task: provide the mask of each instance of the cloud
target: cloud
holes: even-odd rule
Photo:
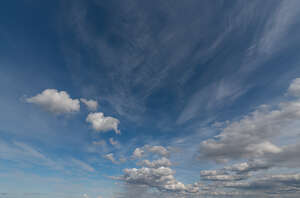
[[[183,183],[176,180],[174,176],[175,172],[171,167],[172,165],[171,161],[167,157],[163,157],[153,161],[150,161],[147,159],[137,163],[138,166],[143,166],[140,168],[129,168],[123,170],[123,175],[116,177],[111,177],[114,179],[123,181],[125,184],[133,186],[146,186],[150,188],[155,188],[161,192],[174,192],[173,197],[180,194],[189,193],[194,193],[199,191],[198,186],[194,185],[186,185]],[[140,148],[136,148],[133,156],[140,158],[146,156],[144,151],[161,155],[169,155],[169,153],[164,147],[160,146],[152,146],[146,145]]]
[[[238,174],[246,174],[250,172],[253,172],[261,170],[265,170],[271,168],[271,165],[264,160],[254,159],[256,160],[250,160],[247,162],[240,163],[225,167],[224,170],[234,172]]]
[[[147,154],[148,153],[150,153],[162,156],[169,156],[170,153],[165,147],[161,146],[154,146],[146,145],[140,148],[136,148],[134,152],[133,153],[133,157],[136,158],[140,158]]]
[[[120,148],[120,143],[116,140],[112,139],[114,138],[109,138],[109,141],[111,145],[117,148]]]
[[[150,146],[146,145],[145,147],[149,152],[157,154],[163,156],[167,156],[169,155],[169,151],[165,148],[162,146]]]
[[[134,168],[130,169],[126,169],[124,170],[124,174],[120,179],[128,183],[133,184],[143,185],[147,185],[151,187],[155,187],[162,190],[171,190],[178,191],[185,190],[185,188],[184,184],[175,180],[174,175],[173,177],[174,172],[173,170],[167,167],[151,168],[143,167],[139,169]]]
[[[297,78],[293,80],[288,89],[288,94],[294,96],[300,97],[300,78]]]
[[[88,100],[84,98],[81,98],[80,101],[85,104],[90,111],[96,111],[98,107],[98,102],[94,100]]]
[[[201,153],[199,157],[203,159],[204,158],[222,162],[232,159],[236,159],[257,157],[269,154],[279,154],[283,149],[271,142],[272,140],[284,134],[284,130],[290,125],[300,119],[300,100],[297,98],[290,101],[277,104],[275,108],[272,108],[267,105],[263,105],[253,112],[239,120],[230,123],[223,129],[219,135],[215,136],[215,138],[206,140],[202,142],[200,147]],[[296,93],[298,81],[296,78],[291,84],[287,93]]]
[[[86,194],[83,194],[83,196],[84,198],[88,198],[90,197]]]
[[[216,181],[235,181],[242,180],[248,178],[248,176],[243,174],[231,174],[223,170],[205,170],[200,172],[200,175],[203,180]]]
[[[69,113],[78,112],[80,109],[80,104],[78,99],[72,99],[67,92],[63,91],[59,91],[55,89],[46,89],[41,93],[37,95],[30,98],[25,99],[28,103],[32,103],[42,107],[44,109],[52,113],[59,114]]]
[[[268,175],[260,178],[256,178],[251,181],[245,182],[237,182],[227,183],[226,182],[225,187],[230,188],[246,190],[255,191],[253,192],[262,191],[266,194],[277,194],[288,193],[286,194],[293,193],[299,193],[300,191],[300,174],[277,174],[275,175]]]
[[[110,154],[106,154],[104,157],[109,160],[113,163],[117,163],[116,159],[115,158],[113,153],[108,153]]]
[[[118,129],[119,121],[118,119],[108,116],[106,118],[102,112],[97,112],[95,113],[89,113],[86,119],[86,122],[91,123],[92,127],[95,131],[102,132],[106,132],[112,130],[114,130],[116,134],[120,134],[120,130]]]
[[[222,132],[213,138],[203,141],[200,145],[200,159],[212,160],[218,162],[230,162],[231,164],[219,169],[204,170],[200,171],[201,181],[206,182],[201,192],[211,194],[216,188],[225,192],[231,190],[238,193],[236,197],[245,197],[249,196],[262,197],[274,196],[283,197],[295,197],[300,191],[299,161],[299,150],[300,146],[299,141],[300,99],[298,92],[299,77],[292,81],[287,91],[287,95],[294,96],[286,101],[277,103],[273,106],[266,105],[262,105],[249,114],[236,121],[228,121],[224,123],[226,125],[217,125]],[[229,160],[238,160],[240,163],[233,163]],[[293,170],[297,174],[290,174]]]
[[[158,159],[151,162],[148,160],[144,160],[140,163],[137,164],[143,166],[144,166],[152,168],[163,167],[168,167],[172,166],[172,164],[169,159],[168,159],[164,157],[159,159]]]
[[[136,148],[134,151],[132,156],[135,158],[139,158],[143,157],[143,156],[145,152],[144,150],[140,148]]]

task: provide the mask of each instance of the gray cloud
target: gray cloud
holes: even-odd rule
[[[300,119],[300,101],[297,97],[296,99],[286,102],[279,103],[276,108],[272,109],[266,105],[263,105],[253,112],[239,120],[230,123],[213,139],[206,140],[201,143],[201,148],[200,158],[205,158],[212,159],[216,161],[225,161],[231,159],[236,159],[258,157],[265,155],[277,154],[281,152],[283,149],[271,142],[279,136],[284,134],[287,126]],[[297,84],[297,80],[295,80],[290,84],[289,93],[292,86],[294,93],[295,93]]]

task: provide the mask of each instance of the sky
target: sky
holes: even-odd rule
[[[150,1],[136,0],[51,0],[46,1],[28,0],[7,0],[0,3],[0,194],[0,198],[198,198],[297,198],[300,192],[300,20],[299,0],[231,0],[154,0]]]

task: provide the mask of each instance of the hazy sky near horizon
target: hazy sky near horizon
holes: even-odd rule
[[[225,197],[248,198],[297,198],[300,192],[300,20],[299,0],[231,0],[154,0],[150,1],[132,0],[50,0],[46,1],[26,0],[1,1],[0,13],[0,198],[192,198],[221,198]]]

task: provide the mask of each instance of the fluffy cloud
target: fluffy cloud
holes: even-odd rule
[[[169,156],[170,153],[165,147],[161,146],[154,146],[146,145],[140,148],[136,148],[134,152],[133,153],[133,157],[136,158],[140,158],[147,154],[145,153],[150,153],[162,156]]]
[[[141,158],[144,154],[144,150],[140,148],[136,148],[134,151],[132,156],[135,158]]]
[[[293,80],[288,89],[288,94],[295,96],[300,96],[300,78],[297,78]]]
[[[80,101],[85,104],[90,111],[96,111],[98,107],[98,102],[94,100],[88,100],[84,98],[81,98]]]
[[[171,169],[167,167],[151,168],[143,167],[139,169],[135,168],[129,169],[124,169],[124,173],[123,177],[118,178],[130,184],[145,185],[152,187],[155,187],[161,190],[166,190],[181,191],[186,189],[184,184],[180,182],[176,181],[176,180],[173,175],[174,171]]]
[[[115,118],[107,116],[106,118],[102,112],[97,112],[95,113],[91,113],[87,116],[86,120],[89,124],[90,122],[92,127],[95,131],[102,132],[106,132],[112,130],[114,130],[116,134],[120,134],[120,132],[118,128],[119,122],[119,120]]]
[[[300,119],[300,99],[294,99],[296,100],[281,103],[277,105],[277,108],[270,110],[268,106],[264,105],[259,108],[255,111],[238,121],[230,123],[222,130],[222,132],[213,139],[206,140],[201,143],[201,151],[200,158],[208,158],[217,161],[225,161],[229,159],[233,159],[257,157],[269,154],[278,154],[283,150],[273,143],[271,140],[283,134],[286,127]]]
[[[145,146],[145,147],[149,152],[157,154],[163,156],[167,156],[169,155],[169,151],[165,148],[162,146]]]
[[[175,171],[171,169],[172,163],[167,157],[163,157],[153,161],[144,160],[136,164],[143,167],[139,168],[123,169],[124,175],[117,177],[112,178],[123,181],[128,185],[147,186],[151,188],[155,188],[163,192],[167,191],[174,192],[182,194],[187,193],[193,193],[198,192],[198,186],[192,185],[186,185],[176,180],[174,176]],[[170,153],[164,147],[160,146],[152,146],[146,145],[141,148],[136,148],[133,154],[134,157],[140,158],[145,156],[145,150],[148,152],[157,154],[162,155],[167,155]]]
[[[293,98],[274,106],[262,105],[253,112],[237,121],[231,122],[227,121],[221,129],[221,133],[213,138],[203,141],[200,146],[200,159],[209,159],[218,162],[225,162],[231,160],[245,160],[245,162],[236,163],[216,170],[204,170],[200,172],[201,180],[207,182],[201,192],[204,192],[209,194],[213,193],[216,188],[225,192],[232,190],[231,192],[238,192],[237,197],[267,197],[275,195],[281,195],[278,197],[296,197],[300,190],[300,178],[298,169],[300,164],[299,155],[300,144],[299,143],[300,105],[299,92],[300,79],[296,78],[290,85],[287,92],[289,96],[294,96]],[[281,172],[281,174],[270,175],[266,175],[266,170],[273,173]],[[298,174],[290,174],[293,170]]]
[[[67,92],[63,91],[59,91],[55,89],[46,89],[41,93],[37,95],[30,98],[25,99],[28,103],[32,103],[37,105],[40,106],[47,111],[57,114],[69,113],[78,112],[80,109],[80,104],[78,99],[72,99]]]

